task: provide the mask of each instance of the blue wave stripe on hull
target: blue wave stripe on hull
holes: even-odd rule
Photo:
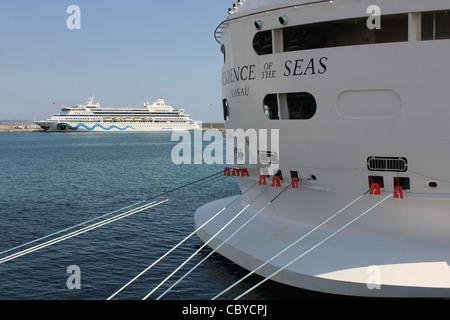
[[[128,129],[136,130],[136,129],[130,126],[128,126],[124,128],[120,128],[114,125],[107,128],[99,124],[95,124],[94,126],[90,127],[89,127],[84,124],[80,123],[78,124],[74,127],[70,125],[65,123],[62,123],[57,125],[57,128],[60,128],[61,126],[65,126],[70,129],[72,130],[76,130],[82,127],[89,131],[91,131],[98,127],[99,127],[102,129],[107,131],[113,129],[113,128],[117,129],[121,131]]]

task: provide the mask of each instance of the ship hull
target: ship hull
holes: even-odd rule
[[[450,204],[449,199],[418,199],[407,206],[396,198],[389,199],[340,231],[339,230],[383,198],[377,195],[368,195],[316,230],[315,228],[338,211],[337,203],[344,207],[343,201],[325,201],[320,205],[297,205],[294,201],[289,204],[276,202],[259,212],[277,192],[271,189],[262,199],[241,213],[228,227],[218,234],[218,230],[244,209],[247,204],[244,200],[236,202],[198,232],[199,238],[220,254],[244,268],[261,276],[290,286],[332,294],[367,297],[419,297],[423,298],[450,297],[450,273],[448,245],[448,236],[445,242],[440,233],[445,233],[445,226],[424,226],[424,211],[410,210],[411,206],[428,207],[431,212],[445,212]],[[201,226],[213,215],[233,201],[232,197],[215,201],[199,208],[195,215],[195,228]],[[314,197],[318,191],[288,190],[284,200],[293,197],[303,199]],[[360,195],[356,193],[347,197],[349,202]],[[448,218],[444,218],[440,223],[448,223]],[[235,233],[247,221],[251,222]],[[287,250],[275,258],[282,250]]]
[[[191,130],[198,130],[200,127],[196,124],[191,124],[187,125],[183,124],[159,123],[140,123],[126,122],[118,123],[108,122],[88,123],[68,122],[46,121],[36,121],[35,123],[48,132],[163,132],[168,131]]]
[[[258,185],[249,192],[243,193],[264,174],[263,166],[243,163],[239,167],[248,169],[250,177],[235,177],[243,194],[239,201],[197,232],[198,236],[210,246],[235,263],[251,271],[268,262],[257,273],[265,277],[280,269],[271,279],[291,286],[344,295],[388,297],[450,297],[450,176],[447,168],[450,157],[450,115],[448,111],[450,70],[447,54],[450,49],[450,34],[429,40],[423,27],[430,17],[447,19],[448,2],[436,0],[425,3],[417,0],[401,1],[375,1],[385,15],[397,22],[398,39],[372,37],[366,32],[367,4],[356,1],[285,1],[280,8],[278,2],[248,0],[242,6],[238,5],[229,20],[216,29],[225,55],[222,76],[225,127],[231,130],[279,132],[279,149],[274,151],[258,143],[258,156],[276,153],[281,187],[271,187],[260,196],[266,186]],[[194,218],[196,226],[201,226],[206,219],[222,209],[230,199],[223,199],[198,208]],[[248,204],[249,208],[218,236],[214,234]],[[344,21],[348,28],[362,22],[360,31],[345,34],[338,26]],[[266,205],[268,206],[229,240],[228,236]],[[272,257],[306,234],[306,238],[272,261]],[[331,30],[345,35],[332,41],[324,36]],[[249,150],[246,138],[237,153],[246,154]],[[298,181],[299,188],[289,188],[280,195],[281,190],[293,183],[294,176]],[[328,31],[316,36],[302,36],[322,30]],[[273,173],[265,177],[271,185]],[[308,40],[312,47],[301,47]],[[327,220],[345,207],[337,217]]]

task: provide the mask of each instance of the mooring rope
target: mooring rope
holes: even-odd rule
[[[137,275],[131,280],[123,286],[117,291],[106,299],[110,300],[139,278],[172,252],[194,235],[201,229],[215,218],[244,195],[255,186],[258,184],[258,181],[242,193],[237,197],[236,197],[224,207],[191,233],[164,254],[150,265]]]
[[[222,171],[220,171],[205,177],[170,190],[164,192],[154,196],[147,200],[142,200],[135,203],[108,213],[69,227],[39,238],[22,244],[12,248],[0,252],[0,256],[6,253],[43,240],[56,235],[73,229],[78,227],[92,222],[106,217],[114,214],[123,210],[125,210],[138,205],[142,203],[150,200],[181,189],[192,185],[210,178],[222,173]],[[12,257],[12,255],[9,256],[4,258]]]
[[[269,185],[260,193],[226,224],[219,230],[207,241],[195,252],[178,267],[168,276],[162,281],[152,290],[142,299],[145,300],[157,290],[166,282],[177,272],[196,255],[220,233],[237,218],[253,203],[271,186]]]
[[[41,249],[68,239],[105,225],[110,223],[124,218],[134,214],[140,212],[158,205],[168,201],[168,199],[158,202],[154,201],[146,204],[142,206],[131,210],[124,213],[119,214],[115,216],[86,227],[82,228],[81,229],[62,236],[56,238],[35,246],[18,252],[0,259],[0,264]]]
[[[312,247],[279,269],[271,274],[243,293],[235,298],[234,300],[238,300],[262,284],[276,275],[280,272],[288,267],[325,242],[350,225],[359,219],[379,205],[399,191],[397,190],[387,196],[365,211],[336,231]]]
[[[352,201],[344,207],[332,215],[324,221],[314,228],[282,250],[268,260],[239,280],[215,296],[210,300],[214,300],[216,299],[252,275],[269,263],[298,243],[304,239],[312,233],[320,228],[328,222],[340,214],[348,208],[368,194],[369,192],[375,188],[371,188],[361,195]]]
[[[255,218],[259,214],[266,208],[271,204],[284,192],[292,185],[289,185],[285,188],[279,193],[277,195],[258,211],[248,220],[236,230],[227,238],[223,241],[213,250],[204,258],[192,268],[178,280],[164,292],[155,300],[157,300],[161,299],[167,293],[193,271],[213,254],[223,245],[228,241],[243,228]]]
[[[103,215],[94,218],[83,222],[78,224],[58,231],[48,235],[42,237],[17,246],[6,250],[1,252],[0,251],[0,255],[4,254],[11,251],[16,250],[24,246],[43,240],[50,237],[61,233],[75,228],[80,226],[105,217],[116,213],[129,208],[137,205],[145,201],[143,200],[142,200],[131,205],[124,207]]]
[[[166,194],[171,193],[178,190],[192,185],[205,180],[212,177],[216,176],[223,173],[223,171],[219,171],[215,173],[197,180],[178,187],[164,192],[153,197],[151,198],[159,197]]]

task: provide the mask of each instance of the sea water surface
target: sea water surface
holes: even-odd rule
[[[171,133],[0,133],[0,246],[1,258],[103,220],[96,220],[81,226],[11,251],[7,250],[143,201],[170,199],[163,204],[0,264],[0,300],[104,300],[122,287],[194,230],[193,216],[196,209],[206,203],[225,197],[240,194],[239,189],[234,178],[221,175],[158,197],[158,195],[223,170],[223,164],[177,165],[171,161],[171,151],[178,141],[171,141]],[[245,270],[217,254],[213,255],[162,298],[174,300],[200,300],[211,298],[247,274]],[[114,299],[139,300],[145,296],[203,244],[196,235],[181,246],[118,294]],[[297,299],[312,297],[310,293],[268,281],[247,295],[245,299]],[[149,299],[155,298],[208,254],[211,250],[206,247]],[[262,279],[258,275],[247,279],[221,298],[232,299]],[[80,275],[76,280],[72,275]]]

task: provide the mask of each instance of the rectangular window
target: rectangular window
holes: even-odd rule
[[[421,40],[429,40],[450,39],[450,11],[446,10],[441,11],[431,12],[426,12],[422,13],[422,26],[421,33],[422,33]]]
[[[381,16],[381,29],[375,29],[375,43],[380,43],[397,42],[408,41],[408,14],[398,14],[394,15]]]
[[[436,12],[436,17],[435,15],[436,23],[436,39],[450,39],[450,12],[448,11],[438,11],[440,12]]]
[[[421,30],[421,39],[424,40],[433,40],[434,38],[434,12],[429,12],[425,13],[422,13]]]
[[[263,109],[266,116],[271,120],[286,119],[304,120],[312,118],[315,115],[317,107],[316,101],[312,95],[306,92],[297,92],[293,93],[270,94],[266,95],[263,101]]]
[[[287,103],[289,119],[309,119],[313,117],[316,112],[316,102],[313,96],[308,93],[303,92],[301,93],[289,93],[286,95],[287,99]]]
[[[333,47],[370,44],[373,43],[382,43],[408,41],[408,14],[397,14],[395,15],[380,16],[381,29],[369,29],[367,26],[367,17],[309,24],[283,28],[284,52],[291,51]]]

